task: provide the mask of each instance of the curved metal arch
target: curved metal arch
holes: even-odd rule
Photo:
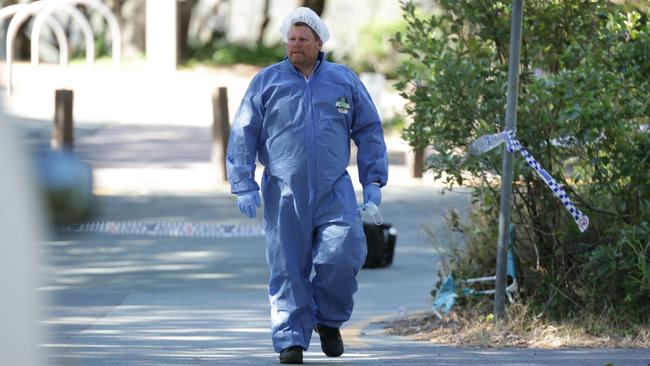
[[[14,14],[7,29],[6,42],[7,82],[7,90],[10,95],[12,91],[13,71],[13,44],[17,31],[27,18],[41,9],[44,4],[41,0],[28,4],[15,4],[2,9],[3,11],[0,15],[0,19]],[[54,19],[50,18],[46,23],[50,26],[54,33],[60,48],[60,65],[67,65],[68,61],[68,47],[67,38],[64,30],[60,23]]]
[[[93,8],[99,12],[105,19],[110,28],[112,41],[112,56],[113,68],[118,69],[121,64],[121,32],[118,20],[107,6],[102,2],[98,0],[42,0],[40,1],[48,3],[46,8],[38,14],[36,21],[43,22],[37,18],[49,18],[49,16],[54,9],[64,5],[71,6],[69,5],[80,4],[85,5]],[[37,38],[32,39],[39,39],[37,34]]]
[[[55,20],[51,20],[46,23],[54,32],[58,43],[61,48],[60,61],[63,65],[67,63],[67,53],[68,45],[64,30],[60,23]],[[29,12],[29,4],[14,4],[16,5],[11,5],[4,8],[0,9],[0,21],[11,16],[15,18],[18,13],[22,11],[27,11],[27,14],[22,13],[18,16],[26,17],[35,11]],[[13,38],[9,43],[9,31],[7,37],[7,44],[6,42],[7,52],[13,53]],[[16,27],[16,32],[19,27],[26,18],[23,18]],[[12,61],[7,57],[8,63]],[[64,49],[67,52],[63,52]]]
[[[47,16],[54,10],[60,10],[71,16],[79,25],[84,36],[86,52],[86,63],[88,67],[92,67],[95,55],[94,44],[95,44],[93,32],[89,22],[83,14],[78,9],[71,5],[65,4],[54,8],[53,3],[48,3],[46,8],[42,10],[36,18],[32,27],[31,37],[31,61],[32,65],[38,65],[40,61],[40,34],[42,29],[42,25],[48,20],[52,18]],[[47,13],[45,16],[41,16],[45,13]]]
[[[13,4],[15,5],[10,5],[0,9],[0,21],[1,21],[10,16],[12,16],[22,7],[26,6],[26,4]]]

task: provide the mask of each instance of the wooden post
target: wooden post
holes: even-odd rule
[[[218,170],[221,180],[226,181],[226,153],[230,129],[228,105],[227,88],[225,87],[220,87],[212,92],[213,118],[212,132],[213,136],[212,153],[212,161]]]
[[[424,149],[420,148],[416,148],[414,151],[415,155],[414,157],[413,168],[413,177],[418,178],[422,178],[423,176],[424,160]]]
[[[53,129],[51,141],[51,147],[58,150],[62,149],[73,150],[73,90],[59,89],[55,91],[55,111]]]

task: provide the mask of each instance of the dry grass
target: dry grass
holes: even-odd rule
[[[498,324],[494,322],[492,316],[478,316],[469,312],[459,313],[452,312],[441,321],[431,312],[408,315],[388,323],[385,329],[388,334],[407,336],[419,340],[426,340],[441,344],[471,346],[487,348],[512,347],[553,348],[570,347],[605,348],[650,348],[650,326],[642,326],[624,330],[614,327],[595,316],[587,316],[581,319],[571,320],[560,323],[550,322],[540,317],[532,316],[526,305],[514,304],[509,307],[506,319]]]

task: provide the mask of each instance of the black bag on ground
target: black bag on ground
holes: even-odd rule
[[[371,223],[364,223],[363,226],[367,244],[367,256],[362,268],[378,268],[387,267],[391,265],[393,261],[397,232],[392,226],[391,224],[384,223],[380,225],[376,225]]]

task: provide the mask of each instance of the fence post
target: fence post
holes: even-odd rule
[[[58,150],[62,149],[73,150],[74,145],[73,136],[73,90],[59,89],[55,91],[55,111],[53,129],[51,140],[51,148]]]
[[[226,154],[228,139],[230,131],[230,127],[228,106],[227,87],[219,87],[213,91],[212,95],[213,113],[213,118],[212,133],[213,137],[212,152],[212,161],[218,170],[221,180],[226,181]]]

